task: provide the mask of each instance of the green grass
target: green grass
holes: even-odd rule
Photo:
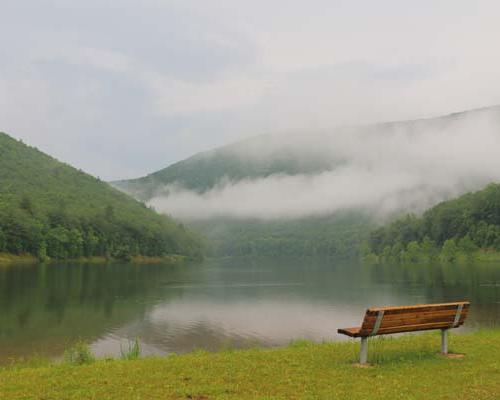
[[[475,255],[475,259],[478,261],[487,262],[499,262],[500,260],[500,251],[492,249],[487,249],[489,250],[481,250],[477,251]]]
[[[18,255],[11,254],[0,252],[0,267],[5,266],[16,264],[20,264],[24,265],[27,264],[33,264],[38,262],[37,258],[33,256],[28,254]]]
[[[354,342],[315,344],[303,341],[296,342],[285,348],[275,349],[228,350],[220,353],[196,352],[185,355],[133,360],[101,360],[88,365],[75,366],[64,364],[45,366],[12,366],[0,370],[0,399],[7,399],[392,399],[500,399],[500,330],[461,335],[451,335],[450,351],[467,354],[463,359],[447,359],[438,354],[440,339],[438,333],[371,340],[369,347],[370,368],[358,368],[352,364],[357,360],[359,344]]]
[[[141,350],[139,340],[136,338],[135,340],[131,341],[128,342],[128,348],[125,348],[120,345],[121,358],[124,360],[135,360],[140,358]]]

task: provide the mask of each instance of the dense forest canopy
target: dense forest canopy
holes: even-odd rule
[[[58,259],[98,256],[129,258],[134,255],[157,256],[177,254],[198,258],[201,254],[200,240],[182,226],[169,218],[157,214],[144,205],[96,178],[60,162],[0,132],[0,251],[16,254],[29,253],[43,259],[47,257]]]
[[[456,252],[470,253],[478,248],[500,250],[500,184],[491,184],[482,190],[474,193],[469,193],[453,200],[443,202],[428,210],[419,218],[413,215],[409,215],[381,228],[375,230],[371,233],[366,252],[382,256],[386,258],[397,258],[402,256],[408,259],[417,258],[420,253],[432,254],[439,251],[445,259],[453,259]]]
[[[329,216],[311,217],[299,219],[263,220],[255,219],[240,220],[228,218],[221,218],[204,221],[190,221],[189,226],[202,234],[210,240],[210,251],[217,256],[288,256],[299,257],[316,256],[336,258],[352,258],[357,256],[362,242],[367,239],[368,232],[374,225],[373,220],[364,212],[345,212]]]

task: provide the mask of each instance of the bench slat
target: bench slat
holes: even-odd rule
[[[465,301],[462,302],[447,303],[431,304],[424,304],[407,306],[395,307],[379,307],[371,308],[367,310],[367,314],[372,315],[376,315],[379,311],[383,311],[387,315],[402,313],[405,313],[411,311],[433,311],[456,309],[461,303],[465,309],[468,307],[470,303]]]
[[[410,313],[406,314],[402,314],[384,315],[382,322],[382,326],[392,325],[413,323],[416,321],[424,320],[429,322],[436,321],[446,321],[453,322],[456,316],[456,310],[450,310],[452,311],[440,312]],[[363,328],[368,328],[373,326],[376,321],[376,317],[366,316],[363,324]],[[464,319],[467,315],[467,310],[463,310],[460,314],[460,319]]]
[[[385,319],[396,319],[407,316],[421,316],[425,317],[430,315],[441,316],[455,315],[457,311],[458,307],[448,309],[440,310],[432,310],[422,311],[418,310],[414,311],[407,311],[403,313],[390,313],[384,312]],[[372,315],[367,313],[365,317],[368,320],[375,320],[377,315],[377,314]],[[462,307],[462,313],[466,313],[468,311],[468,307]]]
[[[359,327],[356,327],[352,328],[346,328],[338,329],[338,333],[344,334],[348,336],[354,337],[358,337],[360,329]]]
[[[446,329],[450,328],[450,323],[429,323],[427,324],[420,324],[401,326],[396,327],[382,328],[379,330],[378,335],[396,333],[427,330],[434,329]]]
[[[451,316],[447,318],[438,317],[440,318],[431,317],[421,318],[402,318],[397,320],[383,321],[379,329],[401,326],[410,325],[415,325],[429,323],[445,323],[451,326],[455,321],[455,316]],[[465,320],[465,316],[461,316],[459,319],[457,325],[462,324]]]

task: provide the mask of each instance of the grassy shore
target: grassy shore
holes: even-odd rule
[[[475,256],[475,260],[482,262],[500,262],[500,251],[499,251],[492,249],[483,249],[485,250],[480,250],[476,252]]]
[[[286,348],[269,350],[257,349],[238,351],[227,350],[219,353],[195,352],[187,355],[133,360],[101,360],[88,365],[74,366],[63,364],[33,367],[13,366],[0,370],[0,399],[245,399],[459,399],[498,399],[500,395],[500,330],[461,335],[451,335],[450,351],[466,354],[462,359],[446,358],[438,354],[440,334],[408,335],[398,338],[373,339],[370,343],[370,368],[360,368],[353,365],[357,358],[359,344],[351,342],[317,344],[298,342]]]
[[[3,266],[15,264],[24,264],[22,265],[30,264],[34,264],[38,262],[37,258],[31,255],[27,254],[21,255],[17,255],[6,253],[1,253],[0,251],[0,267]]]

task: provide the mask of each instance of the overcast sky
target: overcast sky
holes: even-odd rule
[[[108,179],[136,177],[164,167],[194,153],[251,135],[292,130],[311,131],[341,125],[424,117],[500,103],[500,54],[498,50],[500,7],[499,1],[402,1],[357,1],[313,0],[307,1],[177,0],[84,0],[0,0],[0,129],[90,173]]]

